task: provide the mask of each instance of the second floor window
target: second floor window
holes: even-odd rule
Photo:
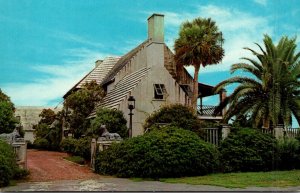
[[[165,99],[166,93],[167,93],[165,88],[164,84],[154,84],[154,98],[157,99]]]

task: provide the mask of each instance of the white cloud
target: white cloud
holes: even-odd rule
[[[65,54],[69,54],[71,58],[65,61],[61,64],[53,65],[33,65],[33,69],[37,72],[46,75],[50,78],[38,78],[34,79],[34,82],[28,83],[14,83],[3,86],[3,91],[9,95],[14,103],[19,106],[29,105],[36,106],[46,106],[50,105],[55,106],[58,104],[51,104],[50,100],[51,101],[61,99],[62,101],[62,96],[80,80],[91,70],[93,69],[95,61],[104,57],[106,54],[94,52],[94,51],[83,48],[67,50]]]
[[[89,38],[84,37],[74,34],[68,32],[58,31],[54,31],[50,33],[50,36],[55,38],[59,38],[67,41],[80,43],[84,45],[87,45],[97,47],[102,47],[103,45],[94,41],[87,39]]]
[[[178,12],[178,13],[166,11],[161,11],[165,16],[165,41],[167,45],[171,48],[173,48],[175,38],[177,38],[179,29],[181,23],[187,20],[191,21],[193,18],[199,17],[212,18],[217,24],[219,28],[222,32],[225,40],[224,46],[225,52],[225,56],[223,59],[222,64],[218,65],[213,65],[202,68],[201,73],[216,71],[225,71],[229,70],[231,65],[234,63],[240,62],[240,57],[251,57],[250,52],[243,49],[244,47],[248,47],[252,48],[256,50],[255,42],[261,44],[263,38],[263,34],[267,34],[272,35],[272,28],[267,18],[261,17],[245,12],[246,11],[230,8],[226,8],[213,5],[207,5],[203,6],[198,6],[194,12]],[[192,66],[187,69],[192,73]],[[149,11],[150,12],[143,12],[146,14],[153,13]]]
[[[254,0],[255,3],[265,6],[267,5],[267,0]]]

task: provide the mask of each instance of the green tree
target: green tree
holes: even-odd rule
[[[68,123],[73,133],[75,138],[77,138],[81,137],[81,135],[85,133],[90,126],[90,120],[86,119],[92,112],[94,109],[97,103],[101,101],[105,94],[101,87],[95,82],[97,81],[92,81],[84,84],[82,88],[70,94],[65,100],[64,104],[64,108],[70,110],[67,115],[66,120]]]
[[[112,133],[117,133],[123,138],[127,138],[128,136],[128,130],[126,125],[127,121],[124,117],[124,115],[122,111],[118,110],[103,108],[99,108],[97,111],[95,119],[94,118],[91,122],[91,133],[95,135],[99,135],[100,132],[99,129],[101,125],[106,125],[107,130]]]
[[[42,149],[44,148],[48,148],[52,150],[57,150],[59,149],[59,145],[61,141],[61,134],[62,122],[60,118],[60,112],[56,115],[54,111],[51,109],[43,109],[39,116],[41,118],[38,124],[33,126],[33,128],[35,131],[36,139],[34,143],[37,147]]]
[[[51,125],[54,121],[56,117],[56,116],[55,112],[51,109],[43,109],[39,116],[40,117],[42,118],[40,119],[39,123],[44,123],[48,125]]]
[[[14,117],[14,113],[15,109],[14,105],[9,98],[5,93],[4,94],[0,88],[0,133],[9,133],[13,131],[17,122],[16,118]]]
[[[175,46],[174,44],[175,52],[175,59],[177,67],[179,73],[182,72],[183,66],[194,66],[195,70],[194,75],[192,107],[197,110],[198,88],[198,75],[201,65],[204,67],[208,65],[215,64],[219,63],[222,59],[224,55],[224,51],[222,47],[222,44],[224,40],[222,37],[222,34],[219,30],[215,22],[209,18],[197,18],[190,22],[188,21],[183,23],[181,26],[178,39],[175,40]]]
[[[259,44],[255,44],[259,47],[261,53],[260,53],[249,48],[244,49],[251,51],[254,56],[256,56],[256,60],[249,58],[241,58],[249,62],[245,63],[232,64],[231,71],[233,73],[238,70],[242,70],[246,72],[245,76],[238,76],[230,78],[218,84],[215,88],[215,92],[218,92],[226,86],[237,83],[239,84],[231,95],[230,95],[222,102],[221,102],[217,111],[219,111],[228,104],[231,106],[225,115],[225,121],[229,120],[233,116],[239,117],[243,115],[245,116],[249,116],[254,126],[259,127],[262,125],[267,128],[269,128],[273,125],[279,124],[291,125],[292,114],[297,118],[298,124],[300,120],[299,86],[300,84],[298,79],[300,76],[300,61],[299,63],[300,52],[296,53],[296,39],[294,38],[282,37],[277,45],[274,45],[271,38],[265,34],[264,39],[265,50]]]

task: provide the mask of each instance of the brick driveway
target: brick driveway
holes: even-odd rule
[[[65,153],[57,152],[45,151],[31,150],[31,149],[27,151],[27,166],[30,171],[30,175],[28,180],[32,182],[41,182],[59,180],[68,180],[91,179],[96,179],[100,177],[100,176],[92,172],[92,170],[86,166],[81,166],[63,159],[63,157],[69,156]]]

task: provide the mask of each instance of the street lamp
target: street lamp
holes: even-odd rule
[[[130,115],[129,130],[129,138],[133,137],[132,136],[132,114],[133,116],[132,110],[135,109],[135,98],[133,96],[129,96],[128,101],[128,109],[130,110],[129,117]]]

